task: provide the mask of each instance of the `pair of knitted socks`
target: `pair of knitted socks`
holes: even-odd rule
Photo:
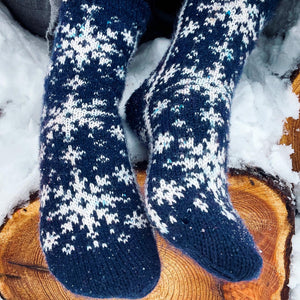
[[[194,259],[203,267],[220,278],[232,281],[249,280],[259,275],[262,262],[251,236],[230,202],[226,180],[228,133],[231,98],[245,61],[266,19],[274,9],[277,0],[185,0],[180,12],[170,47],[158,67],[149,78],[132,96],[127,105],[128,120],[134,130],[146,138],[151,153],[147,176],[145,205],[142,203],[128,158],[125,138],[118,112],[118,105],[123,91],[127,65],[146,26],[149,15],[148,5],[142,0],[110,0],[63,0],[61,7],[49,72],[45,82],[45,92],[41,123],[40,150],[41,185],[41,205],[40,238],[50,271],[72,292],[93,297],[142,298],[154,288],[160,277],[160,263],[151,224],[172,244]]]

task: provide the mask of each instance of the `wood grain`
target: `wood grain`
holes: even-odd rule
[[[209,274],[188,257],[183,254],[157,235],[157,239],[162,266],[162,272],[160,280],[156,288],[143,300],[218,300],[225,299],[236,300],[257,299],[262,300],[281,299],[288,300],[288,291],[287,284],[289,272],[289,255],[291,245],[290,241],[294,229],[290,190],[275,178],[264,175],[256,170],[239,172],[233,170],[229,178],[232,202],[243,218],[261,250],[264,261],[263,271],[259,279],[250,282],[232,283],[221,281]],[[89,298],[76,296],[67,291],[49,272],[39,244],[38,232],[39,212],[39,200],[30,203],[28,207],[17,210],[1,230],[0,235],[0,291],[4,299],[11,300],[20,299],[24,300],[77,299],[87,299]],[[137,174],[139,183],[142,189],[145,174],[141,172]]]

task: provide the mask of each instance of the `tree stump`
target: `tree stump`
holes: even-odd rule
[[[291,237],[294,232],[294,218],[290,190],[276,178],[264,175],[262,170],[249,170],[243,171],[232,170],[229,177],[230,189],[233,204],[244,220],[262,253],[264,264],[260,278],[250,282],[230,283],[219,280],[206,272],[190,258],[186,256],[169,244],[157,234],[157,238],[162,267],[161,278],[157,286],[144,300],[217,300],[221,299],[240,300],[248,299],[255,300],[288,299],[289,260],[291,248]],[[27,207],[18,209],[2,228],[0,235],[0,291],[3,298],[9,300],[51,300],[90,299],[85,297],[76,296],[64,289],[62,285],[49,273],[39,242],[38,226],[39,218],[39,200],[34,200]],[[139,172],[137,176],[141,188],[145,177],[145,172]]]
[[[156,287],[144,300],[274,300],[287,300],[289,296],[288,282],[291,247],[291,238],[294,233],[294,215],[293,198],[290,188],[277,178],[266,174],[262,170],[254,169],[241,170],[231,170],[229,176],[229,190],[233,204],[245,222],[261,252],[264,261],[262,273],[258,279],[249,282],[231,283],[219,280],[204,270],[191,259],[169,244],[157,234],[157,240],[162,266],[162,272],[160,280]],[[68,291],[50,274],[39,243],[39,202],[37,198],[26,207],[19,208],[7,222],[0,228],[0,294],[3,299],[10,300],[55,300],[92,299],[74,295]],[[300,121],[289,118],[287,121],[281,143],[292,145],[295,151],[292,157],[294,170],[300,171]],[[300,73],[295,74],[293,89],[295,93],[300,94]],[[145,172],[137,172],[137,178],[142,191],[145,178]]]

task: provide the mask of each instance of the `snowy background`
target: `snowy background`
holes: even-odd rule
[[[260,38],[254,51],[249,57],[240,82],[236,90],[232,106],[231,137],[229,156],[230,167],[241,168],[248,166],[260,167],[268,173],[278,176],[289,184],[294,184],[296,193],[300,190],[300,174],[292,171],[290,155],[293,151],[290,146],[277,145],[283,132],[283,125],[286,118],[291,116],[297,119],[299,114],[299,103],[297,98],[292,92],[289,76],[293,70],[300,66],[300,0],[284,0],[277,15]],[[39,186],[38,152],[39,132],[39,123],[43,91],[43,81],[47,70],[48,58],[47,45],[45,41],[32,35],[23,29],[14,21],[5,7],[0,2],[0,194],[0,225],[15,207],[23,204],[29,199],[30,193],[37,191]],[[120,113],[124,116],[124,104],[130,95],[142,82],[156,66],[169,44],[169,39],[159,38],[140,47],[129,69],[126,86],[120,108]],[[300,217],[296,217],[296,234],[293,239],[293,248],[290,284],[291,290],[291,300],[300,300]],[[146,159],[146,151],[133,135],[128,131],[129,147],[132,161],[140,161]],[[300,201],[300,191],[297,196]]]

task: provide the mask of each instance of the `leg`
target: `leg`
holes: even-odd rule
[[[262,263],[252,238],[231,203],[228,192],[226,173],[231,99],[247,56],[252,49],[262,27],[274,10],[278,0],[185,0],[180,12],[170,47],[158,67],[149,78],[132,96],[127,106],[128,121],[132,128],[145,138],[150,150],[150,160],[147,172],[146,193],[146,207],[152,223],[170,243],[181,249],[192,257],[203,267],[217,276],[232,281],[249,280],[258,276]]]
[[[67,288],[76,293],[88,296],[104,298],[110,297],[137,298],[143,297],[153,289],[160,277],[160,264],[156,245],[150,224],[147,220],[127,155],[126,143],[118,111],[118,106],[125,84],[125,76],[128,62],[146,25],[149,13],[148,7],[143,0],[131,0],[124,2],[117,0],[64,0],[61,7],[51,60],[50,70],[45,82],[45,92],[40,135],[41,201],[40,235],[42,247],[51,271]]]

